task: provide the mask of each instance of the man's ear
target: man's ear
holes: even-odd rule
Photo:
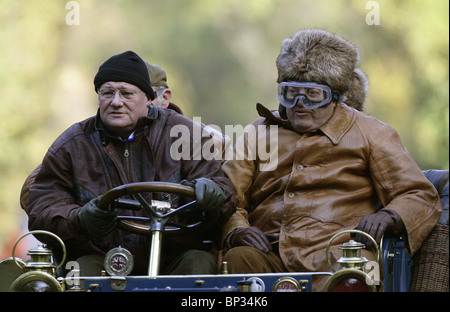
[[[162,107],[164,108],[168,108],[169,105],[171,100],[171,89],[167,88],[168,89],[165,89],[163,94],[162,95],[163,100],[162,103]]]

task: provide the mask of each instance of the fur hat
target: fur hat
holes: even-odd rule
[[[346,104],[359,110],[363,110],[363,105],[368,89],[368,80],[366,75],[360,70],[356,68],[359,62],[360,56],[358,48],[353,44],[337,35],[321,29],[304,29],[299,31],[291,38],[287,38],[283,41],[280,53],[276,61],[278,73],[277,83],[288,81],[314,82],[328,85],[332,90],[340,95],[340,102],[345,102]]]

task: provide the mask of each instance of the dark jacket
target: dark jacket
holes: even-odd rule
[[[150,238],[128,233],[117,228],[107,235],[99,239],[92,240],[80,226],[78,219],[79,208],[91,200],[120,185],[136,182],[153,181],[178,182],[185,179],[190,181],[200,177],[209,178],[222,187],[228,199],[221,209],[218,222],[223,222],[234,213],[236,205],[231,182],[222,174],[219,161],[194,158],[195,144],[203,144],[211,138],[202,136],[201,141],[193,141],[193,124],[191,120],[171,110],[164,110],[151,104],[148,116],[140,118],[133,141],[127,143],[116,137],[105,128],[98,114],[72,126],[60,135],[49,149],[43,160],[41,169],[37,175],[34,184],[30,187],[28,209],[30,230],[41,229],[51,231],[62,238],[69,252],[68,259],[74,260],[80,256],[88,254],[105,254],[109,249],[119,246],[126,248],[135,256],[135,274],[144,274],[147,268]],[[220,228],[215,224],[203,231],[163,237],[162,265],[185,250],[192,249],[208,249],[202,241],[215,239],[214,229]],[[189,159],[174,160],[170,150],[175,141],[178,146],[182,139],[190,146]],[[183,204],[183,199],[165,194],[145,194],[147,200],[154,199],[160,200],[170,198],[176,205]],[[118,209],[118,215],[126,215],[147,216],[144,211],[132,211]]]

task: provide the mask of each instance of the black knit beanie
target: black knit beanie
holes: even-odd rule
[[[153,100],[155,97],[154,92],[151,86],[149,74],[146,64],[134,51],[128,51],[123,53],[113,56],[103,63],[99,68],[99,70],[94,79],[94,84],[96,92],[97,92],[101,85],[109,81],[120,82],[126,82],[134,85],[140,88],[144,92]]]

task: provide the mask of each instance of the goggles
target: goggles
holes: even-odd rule
[[[332,100],[338,98],[338,95],[332,93],[330,86],[309,82],[280,82],[278,89],[278,97],[281,105],[287,108],[291,108],[295,106],[298,100],[306,109],[314,109],[325,106],[331,103]]]

